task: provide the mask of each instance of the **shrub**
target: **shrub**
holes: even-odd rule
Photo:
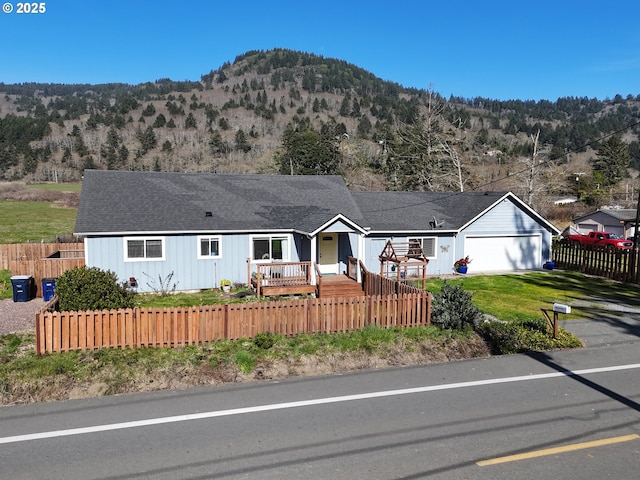
[[[478,324],[476,328],[477,333],[485,340],[491,350],[492,354],[511,354],[532,351],[544,351],[561,348],[574,348],[582,346],[581,341],[563,328],[559,328],[558,337],[554,339],[552,335],[552,329],[544,319],[528,319],[530,320],[507,322],[483,322]]]
[[[278,336],[271,332],[262,332],[257,334],[256,334],[253,340],[254,345],[260,349],[264,350],[268,350],[275,345],[279,338]]]
[[[143,273],[149,280],[146,284],[155,294],[164,297],[170,294],[175,292],[177,288],[178,282],[171,284],[174,273],[173,271],[163,279],[159,273],[157,283],[151,276],[144,272]]]
[[[134,306],[134,292],[128,290],[124,283],[119,284],[115,273],[94,267],[83,267],[69,270],[56,279],[56,293],[59,299],[58,307],[60,311],[76,311],[130,308]]]
[[[472,294],[466,291],[459,285],[453,286],[445,280],[442,287],[441,291],[433,296],[432,315],[432,322],[444,329],[463,330],[466,326],[473,325],[481,313],[472,300]]]
[[[12,298],[12,286],[10,278],[11,276],[11,270],[0,270],[0,299],[5,299]]]

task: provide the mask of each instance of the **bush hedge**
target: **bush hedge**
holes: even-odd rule
[[[124,282],[119,284],[115,273],[102,270],[96,267],[83,267],[69,270],[57,278],[55,290],[59,300],[58,305],[59,311],[76,311],[131,308],[135,305],[135,293],[127,289]]]

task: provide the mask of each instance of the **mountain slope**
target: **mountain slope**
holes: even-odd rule
[[[202,76],[199,82],[176,82],[165,78],[144,84],[66,85],[44,84],[0,85],[0,178],[7,180],[50,181],[79,180],[85,167],[140,170],[275,173],[282,170],[283,136],[286,131],[315,130],[334,143],[339,159],[336,173],[343,174],[353,189],[411,188],[443,190],[459,188],[510,189],[526,199],[533,192],[525,177],[534,153],[534,139],[537,134],[538,161],[554,181],[538,179],[536,203],[553,196],[587,189],[591,171],[588,162],[602,137],[618,131],[631,149],[632,167],[640,164],[638,137],[639,98],[617,98],[605,101],[583,98],[565,98],[554,101],[498,101],[487,99],[443,98],[434,92],[409,88],[380,79],[365,70],[343,61],[291,50],[250,51]],[[459,169],[441,164],[457,159]],[[574,178],[577,172],[584,185],[576,185]],[[430,164],[418,165],[425,156],[430,158]],[[448,145],[454,152],[442,152]],[[424,174],[429,178],[415,182]]]

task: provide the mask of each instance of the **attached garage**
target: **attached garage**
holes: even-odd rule
[[[501,271],[535,269],[540,269],[543,263],[542,254],[542,235],[525,235],[477,236],[466,236],[464,243],[464,252],[473,260],[469,268],[474,272]]]

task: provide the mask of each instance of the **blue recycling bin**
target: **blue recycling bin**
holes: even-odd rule
[[[13,289],[13,302],[27,302],[33,299],[34,288],[34,280],[32,276],[26,275],[17,275],[11,277],[11,281]]]
[[[56,280],[53,278],[43,278],[42,281],[42,296],[44,301],[47,302],[52,299],[55,295],[55,290]]]

